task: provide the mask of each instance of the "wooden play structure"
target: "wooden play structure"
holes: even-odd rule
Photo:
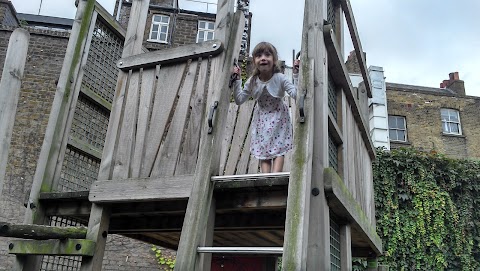
[[[1,235],[20,238],[10,241],[9,252],[16,255],[16,270],[41,270],[42,255],[75,257],[81,262],[79,270],[101,270],[107,235],[115,233],[177,250],[175,271],[210,270],[212,254],[271,254],[282,256],[282,270],[351,270],[352,257],[365,257],[371,260],[370,270],[385,270],[374,266],[375,258],[382,253],[381,241],[375,230],[375,212],[373,196],[372,165],[375,155],[368,128],[368,99],[371,95],[369,76],[349,0],[306,0],[301,55],[300,83],[297,101],[292,106],[295,146],[287,159],[286,172],[275,174],[258,174],[258,162],[249,155],[249,126],[254,105],[251,101],[239,107],[231,103],[228,82],[233,64],[238,57],[245,18],[240,6],[234,11],[234,0],[219,0],[213,41],[146,53],[142,46],[149,0],[134,0],[126,33],[93,0],[80,0],[27,207],[24,225],[2,224]],[[360,88],[353,88],[343,60],[343,14],[346,19],[364,80]],[[97,129],[85,129],[108,121],[107,134]],[[64,217],[69,223],[61,225],[52,222]],[[114,90],[114,95],[105,94],[109,88]],[[117,58],[111,52],[121,52]],[[86,105],[93,101],[96,107]]]

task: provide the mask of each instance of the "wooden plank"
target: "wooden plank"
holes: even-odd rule
[[[230,149],[225,169],[225,174],[228,175],[235,174],[235,170],[240,157],[241,151],[244,147],[245,140],[249,131],[252,116],[252,112],[255,102],[253,101],[249,101],[240,106],[234,133],[232,140]]]
[[[159,153],[165,130],[168,129],[168,122],[174,108],[174,104],[177,97],[183,75],[185,74],[186,64],[182,65],[178,65],[163,67],[160,70],[151,119],[146,141],[145,145],[149,147],[145,151],[145,156],[140,174],[140,177],[148,177],[151,173],[156,159]]]
[[[206,108],[205,102],[208,89],[205,84],[208,72],[208,68],[210,61],[209,59],[200,59],[201,64],[199,65],[199,69],[197,75],[198,77],[195,88],[196,88],[195,93],[192,97],[190,103],[191,107],[188,126],[185,134],[185,138],[182,146],[180,152],[179,160],[175,169],[175,175],[194,174],[196,164],[198,156],[198,152],[201,127],[205,118]]]
[[[10,37],[4,63],[0,85],[0,197],[2,194],[3,185],[8,159],[8,155],[16,112],[18,101],[20,95],[21,81],[23,77],[30,36],[29,32],[22,28],[17,28],[12,33]]]
[[[247,172],[249,162],[250,158],[250,150],[251,134],[248,130],[247,132],[247,138],[246,138],[242,148],[241,153],[235,172],[235,174],[246,174]]]
[[[375,150],[369,134],[368,125],[361,112],[360,107],[354,94],[353,93],[353,87],[349,77],[349,75],[343,60],[342,55],[338,48],[333,31],[329,25],[323,27],[323,31],[325,39],[325,43],[328,53],[330,75],[334,78],[335,82],[341,86],[351,107],[354,116],[363,139],[371,157],[375,160]]]
[[[352,270],[352,247],[351,234],[352,234],[350,225],[342,225],[340,229],[340,244],[341,266],[341,271],[348,271]]]
[[[334,170],[330,168],[326,168],[324,172],[325,186],[325,191],[329,196],[329,204],[333,212],[340,217],[349,221],[356,230],[360,233],[362,238],[369,244],[371,249],[375,252],[377,256],[382,255],[382,242],[380,238],[377,234],[374,226],[367,217],[361,207],[348,191],[343,182]]]
[[[151,176],[151,177],[164,176],[173,176],[175,171],[175,167],[178,161],[180,147],[182,142],[188,114],[190,109],[190,102],[192,95],[196,74],[198,61],[189,61],[179,92],[179,97],[176,104],[173,116],[169,125],[168,133],[160,149],[159,155],[155,161]]]
[[[111,180],[97,181],[92,185],[89,196],[89,201],[97,203],[121,202],[138,201],[147,201],[171,199],[185,199],[189,197],[192,185],[193,175],[181,175],[181,176],[158,178],[125,179],[123,180]]]
[[[218,5],[215,27],[215,37],[225,42],[227,50],[213,59],[211,74],[209,80],[209,94],[207,98],[207,107],[218,101],[218,105],[213,122],[213,131],[209,134],[206,126],[202,129],[200,145],[199,151],[200,155],[197,164],[195,177],[191,195],[189,199],[178,250],[177,251],[177,259],[175,267],[175,271],[194,270],[197,255],[196,251],[199,241],[199,235],[205,229],[207,221],[205,214],[209,208],[212,197],[213,187],[210,182],[211,175],[218,175],[218,168],[220,163],[219,158],[222,136],[229,103],[230,92],[226,91],[232,68],[234,61],[238,56],[243,28],[245,21],[245,17],[242,11],[238,10],[233,17],[233,12],[234,0],[219,0]]]
[[[222,42],[219,40],[212,40],[199,43],[191,44],[173,48],[169,48],[132,56],[120,59],[117,63],[117,67],[120,69],[125,70],[151,67],[157,65],[171,64],[177,62],[182,62],[191,59],[203,58],[211,56],[215,56],[219,54],[224,50]]]
[[[42,240],[51,239],[64,239],[68,238],[77,239],[82,239],[86,237],[87,227],[59,227],[39,225],[25,224],[13,224],[5,222],[0,222],[0,236],[5,237],[10,237],[28,239]]]
[[[139,101],[140,77],[140,72],[136,71],[131,74],[129,78],[125,92],[125,102],[123,112],[122,111],[123,117],[119,130],[119,142],[114,160],[113,178],[126,178],[130,177],[132,156],[134,153],[135,135],[137,123]]]
[[[146,70],[143,70],[142,75],[139,106],[138,113],[138,118],[136,127],[136,131],[134,151],[131,169],[132,167],[131,177],[136,178],[140,177],[140,171],[144,156],[146,146],[145,145],[146,140],[146,136],[149,124],[151,109],[155,91],[157,81],[156,79],[159,73],[160,67],[156,66],[157,67]]]
[[[248,169],[248,174],[252,174],[259,173],[259,160],[255,158],[251,153],[250,156],[250,157]]]
[[[9,254],[24,255],[41,255],[64,256],[93,256],[95,246],[94,242],[90,240],[74,239],[66,239],[64,240],[20,240],[10,241],[9,246]]]
[[[215,204],[215,200],[212,200],[212,202],[208,213],[208,217],[207,226],[205,231],[199,243],[199,246],[205,247],[209,246],[210,248],[213,244],[213,240],[215,224],[216,208]],[[212,262],[211,264],[212,257],[212,253],[203,253],[199,256],[199,260],[195,269],[205,271],[211,271]]]
[[[349,28],[351,38],[353,43],[360,68],[367,92],[369,98],[372,98],[371,84],[369,75],[364,54],[357,29],[352,9],[349,0],[340,0],[341,5],[344,12],[345,17],[347,24]]]
[[[234,103],[230,103],[229,107],[228,112],[227,118],[225,122],[226,124],[225,129],[223,135],[222,145],[220,157],[220,166],[219,170],[220,174],[221,175],[225,174],[225,168],[229,151],[231,145],[233,133],[235,128],[235,124],[237,119],[237,115],[239,107]]]

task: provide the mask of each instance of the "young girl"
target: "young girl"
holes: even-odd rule
[[[259,160],[262,173],[282,172],[284,161],[284,156],[292,147],[293,140],[292,125],[289,113],[288,107],[283,100],[286,91],[292,98],[296,98],[296,87],[298,80],[298,59],[294,64],[294,84],[292,84],[286,76],[280,73],[280,69],[277,65],[278,59],[278,54],[276,48],[271,44],[267,42],[261,42],[254,48],[253,53],[254,68],[252,77],[247,80],[242,90],[241,85],[241,80],[236,80],[234,84],[234,101],[239,105],[243,103],[251,97],[257,100],[251,125],[251,140],[250,151]],[[233,72],[239,79],[241,72],[239,68],[235,67]]]

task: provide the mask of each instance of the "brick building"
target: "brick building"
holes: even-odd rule
[[[7,221],[11,223],[23,223],[25,211],[25,201],[30,191],[50,112],[72,25],[72,20],[67,19],[17,13],[9,0],[0,0],[0,63],[4,63],[10,34],[18,27],[25,27],[30,33],[30,41],[27,60],[17,109],[3,190],[0,200],[0,221]],[[152,0],[145,31],[144,47],[151,50],[161,49],[213,39],[213,29],[215,14],[181,10],[174,6],[174,0]],[[153,245],[117,235],[109,235],[103,265],[103,270],[158,270],[158,265],[151,249]],[[45,257],[42,270],[49,270],[57,268],[79,267],[79,259],[66,259],[54,260],[50,257]],[[8,254],[8,238],[0,238],[0,270],[11,270],[15,257]],[[119,0],[116,4],[115,15],[126,29],[131,5],[130,1]],[[108,121],[103,124],[106,132]],[[4,65],[0,65],[0,71]]]
[[[427,151],[436,151],[453,158],[467,158],[480,159],[480,139],[477,135],[480,131],[480,97],[465,95],[464,81],[460,80],[459,72],[453,72],[449,74],[449,78],[441,82],[439,88],[409,85],[385,82],[383,67],[370,66],[369,70],[372,81],[372,87],[373,97],[370,101],[370,130],[375,146],[387,148],[412,147]],[[350,54],[347,61],[347,65],[353,82],[360,83],[355,78],[359,78],[358,63],[354,54]]]

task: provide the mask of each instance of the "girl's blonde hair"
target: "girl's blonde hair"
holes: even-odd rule
[[[252,54],[253,58],[265,52],[269,52],[273,57],[273,73],[278,73],[282,71],[278,65],[278,53],[276,48],[271,43],[267,42],[259,42],[254,48]],[[254,65],[252,76],[258,76],[260,73],[257,67]]]

